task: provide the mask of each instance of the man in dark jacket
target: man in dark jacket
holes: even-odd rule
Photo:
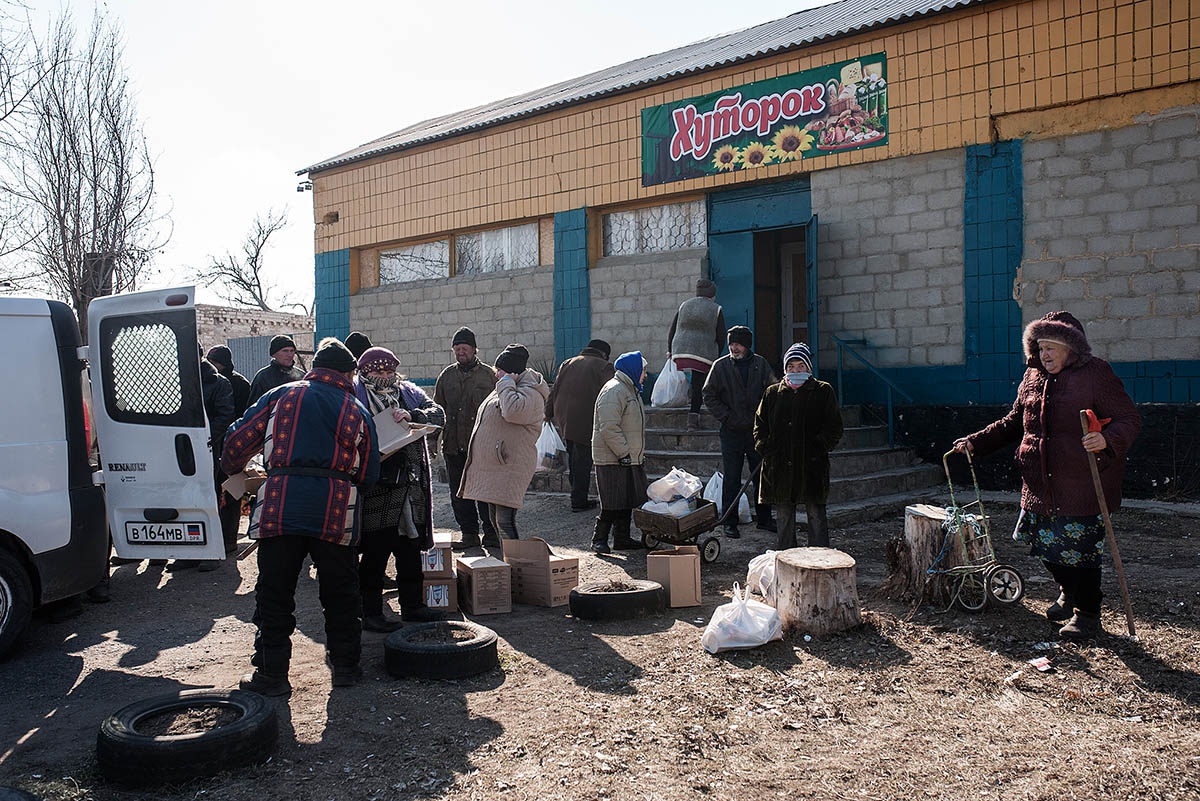
[[[597,507],[597,501],[587,498],[593,466],[591,447],[595,401],[602,387],[614,374],[614,367],[608,360],[612,350],[605,340],[593,339],[583,348],[578,356],[565,360],[559,367],[546,404],[545,413],[547,420],[556,422],[567,447],[571,486],[571,511],[586,511]]]
[[[360,543],[359,494],[378,480],[380,456],[373,418],[356,398],[353,383],[356,360],[340,341],[330,338],[322,341],[310,370],[301,381],[268,392],[228,429],[221,466],[227,474],[238,472],[255,453],[263,452],[268,478],[257,499],[249,534],[258,541],[258,580],[256,586],[254,673],[243,678],[240,687],[275,697],[289,694],[290,637],[295,628],[295,588],[304,560],[309,556],[317,569],[325,625],[326,645],[334,687],[354,685],[361,677],[361,603],[357,570],[357,549]]]
[[[295,342],[288,335],[277,335],[271,339],[269,350],[271,361],[257,372],[250,385],[248,402],[253,405],[263,394],[281,385],[302,379],[304,372],[295,366],[296,356]]]
[[[475,334],[470,328],[462,327],[454,334],[452,345],[455,362],[443,369],[435,383],[434,402],[445,410],[446,422],[441,437],[453,512],[462,534],[461,549],[476,548],[481,545],[480,532],[482,520],[483,540],[499,548],[498,535],[490,519],[488,504],[459,498],[458,494],[467,459],[469,442],[480,404],[490,395],[496,384],[495,368],[478,360]]]
[[[231,351],[227,346],[220,345],[210,348],[206,357],[228,381],[232,387],[233,397],[233,413],[230,421],[240,418],[248,406],[250,384],[246,377],[235,371]],[[241,515],[241,498],[235,498],[220,488],[228,476],[220,469],[218,463],[217,481],[219,496],[219,512],[226,555],[230,555],[236,551]],[[218,563],[201,563],[201,570],[210,569]],[[227,425],[222,428],[222,436]]]
[[[762,456],[755,450],[753,438],[754,416],[766,388],[775,382],[776,378],[767,360],[752,351],[753,332],[745,326],[734,326],[727,331],[729,354],[716,360],[703,386],[703,401],[720,424],[719,433],[723,465],[722,512],[738,502],[743,462],[747,462],[752,476],[759,468]],[[775,533],[778,527],[772,518],[770,505],[758,503],[756,509],[757,528]],[[724,535],[731,538],[740,537],[736,509],[726,519]],[[758,478],[754,482],[754,498],[758,498]]]

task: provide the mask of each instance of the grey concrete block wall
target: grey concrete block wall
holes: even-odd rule
[[[1188,106],[1141,118],[1135,126],[1023,143],[1025,238],[1019,297],[1026,323],[1056,309],[1066,308],[1083,321],[1094,351],[1110,361],[1200,359],[1200,170],[1200,106]]]
[[[394,350],[401,361],[400,371],[413,379],[434,379],[453,358],[450,345],[454,332],[462,325],[470,327],[476,334],[481,359],[491,363],[507,343],[520,342],[530,349],[530,367],[554,362],[553,267],[538,267],[470,277],[429,280],[364,289],[350,298],[350,328],[366,333],[374,343]]]
[[[830,334],[865,340],[872,346],[863,354],[878,366],[927,366],[963,363],[963,197],[965,154],[961,149],[814,172],[811,177],[812,207],[819,216],[818,272],[822,339],[820,347],[824,364],[833,364],[834,349]]]
[[[609,256],[597,261],[590,272],[592,336],[604,339],[610,343],[614,357],[622,352],[640,350],[649,362],[650,372],[658,372],[665,362],[667,336],[671,322],[682,301],[695,295],[695,280],[707,276],[707,250],[703,248],[632,256]]]

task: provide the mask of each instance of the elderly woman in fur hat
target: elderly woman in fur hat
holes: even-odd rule
[[[376,632],[389,632],[402,625],[384,615],[383,585],[388,557],[394,555],[397,575],[397,598],[404,621],[437,619],[438,615],[424,604],[421,551],[432,547],[433,534],[430,461],[425,437],[406,445],[381,462],[379,481],[363,496],[363,537],[359,574],[363,613],[363,629]],[[369,347],[358,358],[357,396],[374,416],[389,409],[395,420],[444,426],[445,412],[416,385],[397,374],[399,360],[392,351],[382,347]]]
[[[954,442],[955,451],[983,456],[1007,445],[1018,443],[1015,459],[1023,481],[1020,515],[1013,538],[1030,543],[1031,553],[1041,559],[1060,586],[1059,598],[1046,610],[1048,620],[1066,623],[1059,630],[1061,638],[1079,640],[1091,639],[1101,633],[1101,563],[1105,530],[1087,459],[1097,458],[1107,508],[1118,509],[1126,455],[1141,429],[1141,418],[1128,394],[1108,363],[1093,355],[1081,323],[1066,311],[1055,311],[1028,325],[1023,336],[1027,368],[1010,413],[982,430]],[[1092,409],[1105,424],[1101,432],[1081,434],[1079,412]]]

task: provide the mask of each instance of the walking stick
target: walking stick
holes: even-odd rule
[[[1136,636],[1130,596],[1119,551],[1102,487],[1097,459],[1094,454],[1088,453],[1087,456],[1094,487],[1105,527],[1106,540],[1111,552],[1123,601],[1129,635]],[[1101,424],[1092,410],[1080,410],[1080,420],[1083,433],[1100,432]]]

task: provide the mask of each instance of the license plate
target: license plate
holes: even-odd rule
[[[201,522],[186,522],[175,521],[168,523],[126,522],[126,541],[131,544],[163,544],[200,545],[206,544],[205,524]]]

